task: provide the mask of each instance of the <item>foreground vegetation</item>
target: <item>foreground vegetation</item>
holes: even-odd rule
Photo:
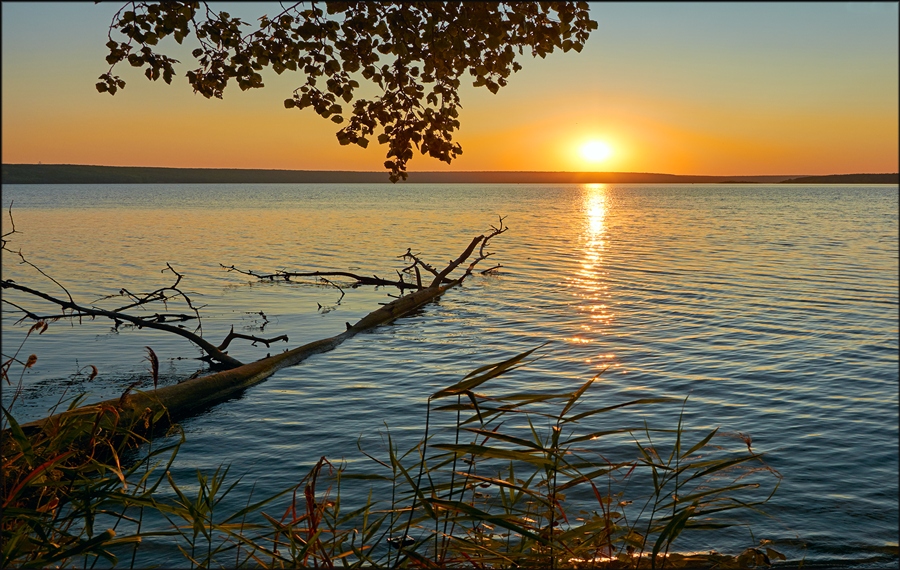
[[[379,472],[353,473],[323,457],[296,485],[232,512],[223,512],[223,500],[239,483],[226,466],[197,476],[196,481],[175,481],[171,469],[185,435],[177,425],[168,428],[168,438],[150,442],[129,426],[65,420],[51,428],[26,434],[9,409],[3,408],[2,567],[50,567],[141,566],[140,545],[147,538],[176,544],[184,567],[443,567],[670,568],[700,565],[721,568],[763,565],[782,555],[758,542],[736,556],[677,554],[676,542],[682,535],[743,524],[741,515],[765,503],[778,486],[779,477],[747,443],[724,438],[715,430],[697,436],[680,421],[670,429],[655,429],[646,425],[597,430],[596,420],[618,408],[664,405],[665,398],[641,399],[585,410],[582,401],[597,380],[596,376],[574,392],[483,395],[489,381],[529,362],[532,351],[477,369],[457,383],[431,395],[424,420],[424,432],[417,445],[401,454],[388,431],[381,453],[364,451]],[[349,486],[369,485],[368,499],[359,505],[343,499]],[[614,461],[605,454],[630,439],[634,448],[634,458]],[[30,366],[17,355],[3,366],[4,383],[9,385],[12,365]],[[162,418],[146,416],[144,429]]]
[[[239,482],[224,465],[211,473],[197,472],[195,481],[176,480],[173,467],[185,435],[176,421],[187,413],[175,404],[193,398],[167,398],[171,393],[257,365],[272,373],[271,359],[289,358],[304,347],[171,387],[157,387],[159,361],[148,347],[153,388],[140,392],[133,383],[118,398],[83,407],[84,396],[60,404],[42,421],[20,424],[13,413],[25,373],[38,359],[23,350],[30,335],[43,333],[54,320],[99,316],[123,321],[129,308],[183,298],[192,313],[127,317],[141,326],[169,330],[168,322],[200,317],[179,287],[180,274],[173,285],[140,295],[129,294],[129,304],[112,311],[77,304],[62,285],[8,246],[7,238],[16,233],[10,213],[11,230],[3,235],[2,248],[64,290],[66,301],[6,279],[3,290],[23,292],[62,308],[46,317],[4,300],[34,322],[16,352],[3,356],[2,383],[15,392],[2,409],[0,563],[4,567],[143,567],[159,545],[173,545],[164,563],[188,567],[468,567],[645,568],[689,566],[742,567],[769,563],[782,555],[749,537],[749,548],[735,556],[683,554],[674,546],[684,535],[747,524],[744,515],[767,502],[781,479],[745,441],[730,439],[716,430],[699,434],[683,425],[683,411],[676,425],[663,429],[642,425],[623,426],[609,415],[618,409],[678,404],[664,398],[646,398],[585,409],[597,376],[574,391],[497,394],[492,380],[530,362],[533,350],[478,369],[428,398],[421,439],[402,453],[387,431],[380,452],[359,450],[373,462],[365,472],[353,472],[323,456],[296,484],[264,499],[248,494],[243,507],[226,511]],[[488,257],[487,241],[506,230],[502,220],[491,232],[475,237],[461,255],[440,272],[407,249],[413,279],[389,284],[416,291],[373,311],[338,337],[397,318],[425,295],[431,298],[471,274],[476,263]],[[266,343],[278,340],[231,333],[218,348],[195,333],[179,330],[222,366],[228,364],[223,351],[233,336]],[[288,279],[302,274],[280,272],[269,276],[243,271],[257,279]],[[450,279],[449,274],[469,261],[462,277]],[[88,381],[98,373],[92,365],[81,370]],[[428,286],[422,274],[434,276]]]

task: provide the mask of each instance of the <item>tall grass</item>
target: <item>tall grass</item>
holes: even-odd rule
[[[9,410],[4,409],[2,557],[2,567],[141,565],[140,543],[147,538],[172,542],[190,568],[229,567],[295,568],[299,567],[652,568],[704,565],[720,567],[745,567],[784,557],[748,536],[748,549],[736,556],[680,554],[675,544],[686,535],[708,532],[745,523],[743,515],[762,506],[776,490],[780,477],[747,442],[724,438],[717,430],[696,434],[684,425],[684,404],[676,427],[658,430],[646,424],[603,428],[616,420],[603,420],[616,410],[678,404],[666,398],[646,398],[584,409],[600,374],[573,391],[496,394],[483,394],[488,382],[530,362],[532,350],[477,369],[453,385],[431,394],[425,411],[423,435],[417,445],[401,453],[387,430],[382,453],[360,450],[372,460],[375,473],[351,473],[323,457],[296,484],[275,495],[252,502],[252,490],[242,508],[223,512],[223,499],[236,491],[238,483],[224,466],[209,474],[197,473],[196,483],[176,482],[170,470],[184,436],[176,427],[169,444],[155,446],[115,422],[115,411],[25,435]],[[343,506],[343,486],[371,485],[366,502]],[[76,430],[93,430],[88,446],[73,447]],[[612,459],[630,440],[631,455]],[[151,510],[156,524],[145,524]]]
[[[405,489],[393,509],[403,511],[406,519],[394,524],[392,535],[408,537],[409,544],[398,550],[398,562],[443,566],[470,565],[477,567],[592,567],[605,566],[652,567],[685,563],[685,556],[669,556],[672,544],[684,533],[720,529],[742,523],[739,514],[764,504],[776,490],[780,476],[749,448],[734,450],[721,448],[716,429],[690,440],[683,422],[683,409],[676,428],[665,431],[644,426],[595,429],[590,421],[621,408],[657,405],[669,401],[663,398],[645,398],[581,411],[580,403],[599,375],[570,393],[522,393],[489,396],[476,392],[488,381],[523,365],[531,352],[474,371],[458,383],[432,394],[426,416],[426,432],[412,464],[405,466],[392,448],[388,449],[392,474]],[[612,460],[604,452],[604,440],[632,437],[639,453],[636,459]],[[745,553],[742,563],[756,557],[780,556],[777,552],[754,549]],[[434,414],[451,414],[449,429],[436,429]],[[634,488],[635,479],[646,485]]]

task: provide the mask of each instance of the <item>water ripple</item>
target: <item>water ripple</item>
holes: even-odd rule
[[[355,470],[371,468],[356,449],[379,450],[386,423],[402,449],[421,435],[426,397],[475,368],[548,342],[539,361],[495,382],[497,391],[572,389],[609,365],[588,404],[663,395],[689,399],[685,414],[691,427],[747,433],[785,479],[769,508],[772,517],[754,520],[756,535],[783,541],[799,539],[809,546],[792,554],[809,559],[862,558],[897,541],[898,232],[896,187],[452,185],[435,188],[409,184],[401,187],[300,185],[198,186],[4,187],[4,199],[16,201],[17,244],[34,261],[65,279],[75,296],[95,298],[123,287],[148,290],[168,283],[158,272],[169,261],[184,271],[192,294],[206,304],[205,335],[222,339],[231,324],[258,331],[260,310],[268,316],[267,332],[289,334],[292,346],[334,334],[387,299],[385,289],[349,289],[338,305],[333,287],[254,283],[220,270],[219,262],[255,270],[329,268],[388,275],[401,266],[394,257],[411,247],[436,264],[448,260],[502,213],[512,229],[495,241],[496,258],[504,266],[496,276],[478,276],[413,316],[354,338],[334,351],[282,372],[238,397],[184,423],[189,435],[175,474],[183,480],[226,461],[262,494],[293,485],[321,455],[347,459]],[[182,341],[153,332],[111,331],[105,323],[87,323],[74,329],[57,324],[27,347],[40,356],[40,365],[24,376],[24,399],[16,404],[21,420],[37,418],[67,390],[116,397],[143,369],[143,346],[150,344],[162,359],[167,382],[198,369],[194,351]],[[607,421],[615,425],[675,425],[679,406],[623,411]],[[3,312],[4,354],[24,334]],[[95,363],[102,372],[90,385],[78,379],[78,367]],[[4,277],[32,281],[21,266],[4,262]],[[238,345],[233,354],[242,359],[260,358],[266,351]],[[610,441],[609,452],[631,452],[626,442]],[[240,216],[240,225],[222,225],[225,216]]]

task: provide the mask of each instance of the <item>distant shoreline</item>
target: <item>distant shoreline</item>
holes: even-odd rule
[[[387,171],[372,172],[197,168],[129,167],[51,164],[2,164],[2,184],[142,184],[237,183],[389,183]],[[477,171],[473,172],[410,172],[408,183],[448,184],[453,183],[540,183],[549,184],[584,183],[657,183],[681,184],[700,183],[738,184],[751,183],[822,184],[898,184],[898,173],[876,174],[842,174],[822,176],[783,175],[748,176],[733,176],[677,175],[657,173],[601,172],[556,172]]]

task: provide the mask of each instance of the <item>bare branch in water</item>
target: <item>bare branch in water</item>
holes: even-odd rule
[[[235,333],[233,325],[232,326],[230,332],[218,347],[218,349],[224,351],[234,339],[242,339],[251,341],[255,347],[256,342],[264,343],[268,349],[272,343],[279,341],[287,342],[289,340],[287,335],[282,335],[268,339],[263,338],[252,335],[248,335],[240,333]]]
[[[289,281],[293,278],[318,277],[345,277],[355,281],[354,286],[359,285],[388,286],[396,287],[401,289],[408,288],[416,289],[416,285],[399,281],[395,281],[381,278],[377,276],[370,277],[342,271],[322,271],[300,272],[290,272],[281,270],[268,274],[258,273],[251,270],[245,270],[237,268],[233,265],[227,266],[220,263],[221,267],[230,272],[235,272],[250,276],[262,281]]]
[[[434,279],[427,287],[433,287],[440,284],[449,284],[456,281],[450,277],[451,273],[472,256],[478,246],[477,256],[472,260],[464,274],[456,279],[461,280],[470,275],[477,264],[493,254],[485,250],[492,238],[508,230],[504,223],[505,217],[499,217],[498,226],[490,225],[491,231],[484,235],[477,236],[456,260],[451,260],[445,268],[440,271],[422,259],[420,253],[413,253],[411,248],[398,257],[412,263],[397,271],[399,280],[390,280],[381,278],[376,275],[366,276],[344,271],[324,271],[294,272],[279,269],[273,273],[264,273],[238,268],[234,265],[218,264],[228,272],[234,272],[249,276],[261,281],[289,281],[293,278],[304,278],[315,277],[340,289],[343,297],[344,290],[325,277],[344,277],[354,280],[353,286],[366,285],[397,287],[401,292],[408,289],[421,290],[426,288],[422,282],[420,267],[432,275]],[[415,283],[406,281],[402,278],[404,273],[415,275]],[[484,275],[501,266],[497,265],[493,268],[483,271]]]

